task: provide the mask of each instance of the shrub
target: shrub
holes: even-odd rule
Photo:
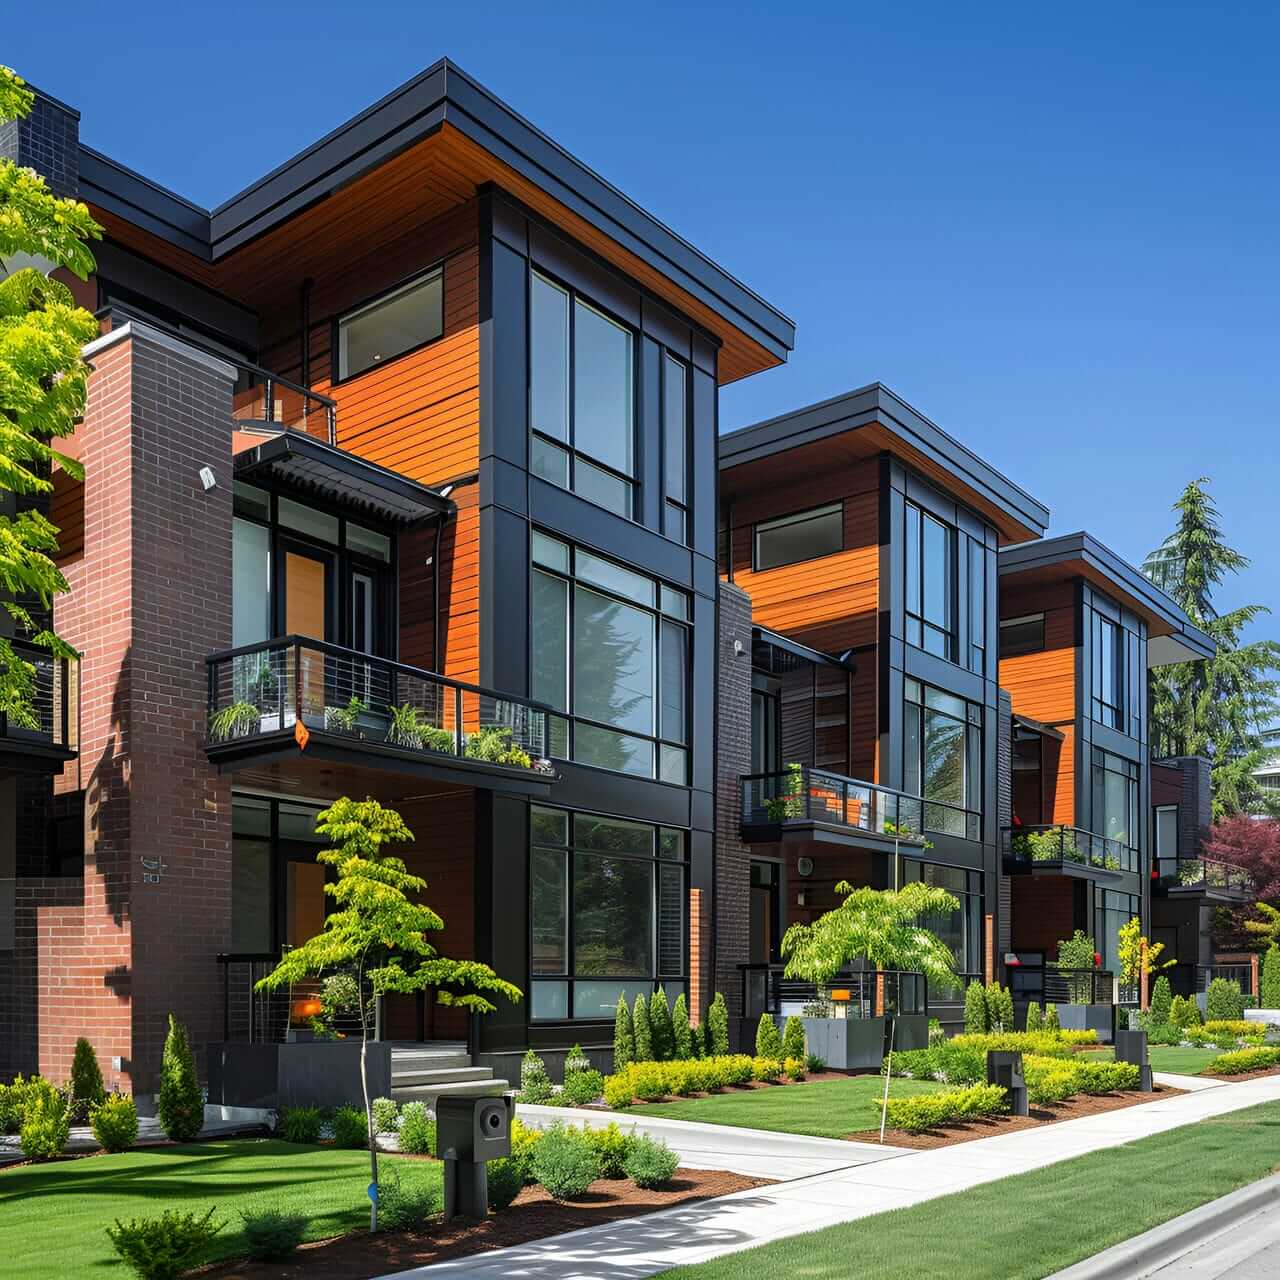
[[[372,1111],[375,1134],[392,1133],[396,1132],[399,1116],[398,1104],[392,1099],[388,1097],[379,1097],[372,1101]]]
[[[408,1154],[419,1155],[434,1155],[436,1150],[436,1122],[422,1101],[411,1101],[404,1104],[401,1110],[401,1119],[398,1137],[400,1150]]]
[[[203,1216],[169,1209],[157,1218],[132,1218],[125,1222],[118,1219],[106,1231],[118,1255],[143,1280],[172,1280],[191,1267],[207,1244],[225,1225],[213,1219],[214,1209],[210,1208]]]
[[[904,1051],[893,1054],[892,1075],[918,1079],[931,1079],[954,1085],[966,1085],[984,1082],[986,1078],[985,1049],[965,1042],[986,1037],[958,1037],[926,1050]],[[887,1059],[882,1070],[888,1067]]]
[[[805,1055],[805,1065],[807,1073],[818,1073],[823,1072],[826,1068],[826,1062],[821,1056],[810,1053]]]
[[[698,1060],[706,1055],[706,1032],[702,1023],[694,1023],[691,1028],[691,1057]]]
[[[993,980],[983,991],[987,1029],[991,1031],[1014,1031],[1013,1018],[1013,1008],[1011,992]]]
[[[1260,1046],[1224,1053],[1213,1059],[1204,1070],[1206,1074],[1225,1075],[1232,1075],[1267,1069],[1280,1065],[1280,1048]]]
[[[797,1082],[805,1080],[806,1072],[806,1065],[803,1057],[787,1057],[782,1064],[783,1071],[789,1080]]]
[[[341,1106],[334,1112],[331,1123],[334,1146],[344,1149],[358,1149],[367,1147],[369,1138],[367,1117],[364,1111],[350,1106]]]
[[[661,1061],[668,1061],[674,1057],[674,1032],[670,1008],[664,988],[660,986],[651,997],[649,1004],[649,1019],[654,1059]]]
[[[567,1077],[560,1097],[569,1105],[583,1105],[594,1101],[602,1095],[604,1086],[604,1076],[597,1070],[590,1069],[576,1072]]]
[[[787,1018],[782,1037],[782,1056],[786,1059],[803,1059],[806,1051],[806,1044],[803,1025],[798,1017],[792,1015]]]
[[[632,1079],[629,1070],[611,1075],[605,1078],[603,1095],[606,1105],[612,1109],[624,1109],[631,1106],[635,1096],[632,1086]]]
[[[782,1038],[776,1023],[770,1014],[764,1012],[759,1019],[755,1042],[756,1056],[762,1058],[782,1059],[783,1051]]]
[[[939,1019],[935,1018],[930,1018],[928,1022],[928,1043],[931,1047],[941,1043],[947,1038]]]
[[[603,1092],[607,1106],[620,1109],[628,1107],[635,1098],[651,1101],[670,1095],[679,1095],[697,1092],[713,1092],[728,1085],[748,1083],[755,1075],[755,1061],[746,1055],[727,1055],[683,1062],[637,1062],[605,1079]],[[769,1059],[770,1068],[780,1069],[780,1064]]]
[[[128,1150],[136,1140],[139,1126],[136,1106],[132,1098],[116,1092],[90,1111],[90,1124],[95,1138],[106,1152],[118,1153]]]
[[[498,1211],[507,1209],[522,1189],[525,1181],[524,1173],[520,1161],[511,1156],[491,1161],[486,1164],[489,1203],[491,1208]]]
[[[616,1072],[622,1070],[635,1060],[635,1037],[631,1013],[627,1005],[625,995],[620,995],[615,1012],[615,1022],[613,1046],[613,1067]]]
[[[679,1166],[679,1156],[669,1149],[665,1142],[655,1140],[645,1135],[635,1137],[625,1158],[625,1173],[640,1189],[651,1189],[661,1187],[670,1181]]]
[[[103,1078],[93,1046],[86,1038],[81,1037],[76,1040],[71,1071],[71,1110],[73,1119],[82,1122],[88,1117],[92,1108],[105,1101],[106,1096]]]
[[[1075,1064],[1078,1074],[1079,1093],[1100,1094],[1114,1091],[1135,1089],[1139,1086],[1141,1073],[1139,1068],[1132,1063],[1081,1060]]]
[[[1280,946],[1273,942],[1268,948],[1263,959],[1260,983],[1260,1007],[1270,1009],[1280,1009]]]
[[[1187,1029],[1199,1025],[1200,1017],[1198,1006],[1193,998],[1186,998],[1180,995],[1176,995],[1172,998],[1170,1010],[1170,1021],[1173,1025],[1183,1029]]]
[[[594,1148],[578,1130],[559,1125],[544,1132],[533,1153],[532,1167],[534,1176],[553,1198],[561,1200],[582,1196],[599,1174],[599,1165]]]
[[[62,1154],[69,1137],[70,1125],[70,1109],[67,1095],[47,1081],[37,1077],[28,1082],[19,1133],[21,1149],[24,1155],[33,1160],[52,1158]]]
[[[729,1056],[730,1050],[727,1007],[722,994],[717,992],[712,999],[707,1016],[707,1056],[712,1057]]]
[[[163,1050],[160,1087],[157,1103],[157,1116],[165,1135],[175,1142],[190,1142],[200,1133],[204,1122],[204,1102],[185,1028],[170,1013],[168,1033]]]
[[[1178,1027],[1171,1025],[1158,1026],[1148,1023],[1145,1028],[1149,1046],[1175,1046],[1181,1044],[1184,1038],[1193,1033],[1195,1029],[1184,1030]]]
[[[585,1129],[585,1136],[595,1152],[598,1164],[600,1179],[618,1180],[626,1177],[625,1162],[634,1138],[622,1133],[616,1122],[610,1122],[604,1129]]]
[[[318,1108],[306,1107],[290,1107],[282,1110],[277,1121],[276,1135],[285,1142],[301,1145],[313,1145],[319,1141],[322,1122],[321,1112]]]
[[[1171,1022],[1172,1000],[1171,988],[1168,978],[1162,975],[1155,981],[1151,994],[1149,1011],[1152,1022],[1156,1025],[1166,1025]]]
[[[1243,1020],[1244,1002],[1239,983],[1220,978],[1214,978],[1210,983],[1207,991],[1206,1008],[1206,1022],[1225,1020]]]
[[[971,981],[966,989],[965,1002],[965,1031],[971,1034],[980,1034],[988,1031],[988,1015],[986,999],[982,985],[976,981]]]
[[[1065,1032],[1042,1031],[1038,1032],[1020,1032],[990,1033],[979,1036],[965,1034],[952,1039],[949,1045],[959,1048],[977,1049],[984,1053],[989,1050],[1006,1051],[1020,1051],[1054,1057],[1071,1057],[1072,1046],[1079,1044],[1093,1044],[1097,1042],[1097,1031]]]
[[[387,1181],[378,1183],[377,1217],[379,1228],[386,1231],[409,1231],[421,1229],[442,1206],[442,1192],[439,1187],[426,1183],[411,1182],[406,1185],[393,1168]]]
[[[1266,1029],[1264,1024],[1243,1020],[1217,1020],[1205,1023],[1203,1027],[1204,1032],[1211,1035],[1222,1034],[1231,1036],[1262,1039],[1265,1035]]]
[[[692,1036],[687,999],[683,991],[677,997],[672,1011],[673,1039],[673,1056],[677,1059],[688,1060],[693,1058]]]
[[[1060,1023],[1056,1004],[1047,1004],[1045,1010],[1043,1022],[1043,1027],[1045,1030],[1056,1031],[1060,1030]]]
[[[544,1061],[530,1048],[523,1057],[521,1068],[521,1089],[519,1095],[519,1101],[529,1104],[545,1103],[552,1097],[553,1089]]]
[[[1028,1005],[1025,1022],[1025,1032],[1036,1032],[1042,1030],[1043,1022],[1041,1009],[1038,1002],[1033,1001]]]
[[[302,1241],[309,1223],[306,1215],[287,1212],[277,1208],[269,1207],[258,1209],[246,1209],[240,1211],[249,1257],[261,1260],[278,1260],[292,1253]]]
[[[517,1117],[516,1117],[511,1123],[510,1136],[511,1158],[519,1164],[524,1182],[529,1183],[534,1181],[532,1166],[533,1154],[542,1137],[542,1131],[525,1126]]]
[[[753,1061],[753,1079],[760,1082],[775,1082],[782,1073],[782,1063],[778,1058],[758,1056]]]
[[[16,1134],[20,1129],[27,1085],[22,1076],[18,1075],[10,1085],[0,1084],[0,1134]]]
[[[1024,1079],[1028,1089],[1029,1101],[1037,1105],[1047,1105],[1064,1101],[1078,1092],[1078,1079],[1074,1064],[1058,1060],[1047,1060],[1039,1064],[1024,1059]]]
[[[1006,1108],[1005,1090],[999,1085],[978,1084],[965,1088],[903,1098],[889,1098],[887,1106],[887,1122],[890,1127],[914,1133],[922,1132],[940,1125],[972,1117],[999,1113]]]
[[[635,1062],[653,1061],[655,1057],[648,1002],[643,994],[637,994],[633,1010],[633,1023],[635,1046]]]

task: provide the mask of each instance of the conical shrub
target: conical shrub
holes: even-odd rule
[[[191,1142],[203,1128],[204,1105],[193,1056],[184,1027],[170,1013],[169,1029],[163,1051],[160,1088],[157,1103],[157,1117],[166,1136],[176,1142]]]

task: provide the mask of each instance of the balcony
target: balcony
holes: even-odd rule
[[[223,771],[319,759],[353,768],[484,787],[520,795],[547,796],[556,777],[548,754],[548,709],[527,700],[477,687],[423,670],[307,637],[289,636],[214,654],[208,658],[208,719],[206,753]]]
[[[322,440],[331,445],[336,444],[336,405],[335,401],[258,366],[235,360],[239,375],[233,397],[233,415],[236,429],[266,431],[298,431]]]
[[[49,650],[20,639],[9,639],[9,643],[19,660],[29,667],[32,681],[29,713],[17,714],[0,712],[0,773],[15,772],[55,775],[60,772],[64,763],[76,758],[78,746],[78,662],[52,655]]]
[[[1118,840],[1101,836],[1072,826],[1028,826],[1003,829],[1003,850],[1006,872],[1038,875],[1064,876],[1097,880],[1117,879],[1124,872],[1138,873],[1140,862],[1139,852]]]
[[[1157,860],[1153,873],[1154,886],[1160,894],[1170,897],[1202,897],[1222,903],[1250,903],[1254,897],[1254,882],[1249,872],[1240,866],[1212,857],[1191,858],[1161,858]]]
[[[820,842],[860,848],[892,851],[895,841],[923,845],[924,801],[917,797],[805,765],[793,764],[780,771],[741,777],[741,834],[745,842]]]

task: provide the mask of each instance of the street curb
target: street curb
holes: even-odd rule
[[[1280,1206],[1280,1174],[1274,1174],[1210,1202],[1050,1276],[1047,1280],[1137,1280],[1176,1260],[1189,1251],[1242,1220],[1262,1211]]]

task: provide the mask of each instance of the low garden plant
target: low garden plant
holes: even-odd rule
[[[40,1077],[33,1077],[26,1085],[19,1135],[21,1150],[27,1158],[35,1160],[56,1158],[64,1151],[70,1133],[71,1113],[67,1093]]]
[[[595,1151],[599,1168],[599,1177],[610,1180],[619,1180],[627,1176],[625,1168],[627,1156],[634,1140],[632,1136],[623,1133],[616,1122],[611,1122],[602,1129],[588,1128],[584,1130],[587,1139]]]
[[[276,1136],[289,1143],[300,1145],[313,1145],[319,1142],[322,1125],[322,1116],[319,1108],[307,1107],[289,1107],[282,1110],[279,1115],[276,1127]]]
[[[603,1091],[606,1104],[614,1108],[626,1108],[635,1099],[651,1101],[668,1096],[686,1096],[694,1093],[713,1092],[731,1085],[746,1084],[756,1077],[756,1061],[746,1055],[729,1055],[682,1062],[637,1062],[605,1079]],[[780,1069],[780,1063],[759,1060],[766,1065],[763,1070]]]
[[[525,1182],[524,1173],[520,1162],[511,1156],[487,1162],[486,1168],[489,1204],[495,1210],[500,1211],[508,1208],[522,1189]]]
[[[556,1200],[574,1199],[584,1194],[590,1185],[600,1174],[599,1162],[593,1147],[580,1131],[567,1126],[557,1125],[544,1132],[533,1151],[532,1168],[535,1179]]]
[[[131,1218],[125,1221],[118,1219],[105,1230],[118,1255],[141,1280],[173,1280],[196,1263],[207,1245],[226,1223],[215,1219],[212,1206],[203,1216],[190,1212],[167,1210],[158,1217]]]
[[[679,1155],[669,1149],[666,1143],[640,1134],[632,1140],[624,1162],[625,1173],[640,1189],[654,1189],[666,1185],[674,1175],[679,1165]]]
[[[436,1123],[423,1102],[415,1100],[405,1103],[401,1110],[400,1125],[398,1136],[400,1150],[411,1155],[434,1155],[436,1147]]]
[[[372,1113],[375,1133],[380,1134],[395,1133],[399,1122],[399,1111],[398,1104],[392,1099],[388,1097],[381,1097],[373,1100],[371,1109]]]
[[[521,1087],[518,1097],[519,1101],[529,1104],[537,1104],[546,1103],[552,1096],[554,1091],[544,1060],[530,1048],[524,1056],[521,1066]]]
[[[1209,1063],[1203,1074],[1216,1075],[1234,1075],[1269,1069],[1280,1066],[1280,1048],[1264,1047],[1260,1046],[1223,1053]]]
[[[511,1158],[517,1162],[520,1168],[524,1182],[529,1183],[535,1181],[533,1170],[533,1155],[542,1137],[542,1131],[525,1125],[517,1116],[511,1123],[510,1134]],[[431,1142],[434,1149],[434,1129]]]
[[[247,1243],[249,1256],[255,1259],[268,1261],[282,1259],[293,1253],[304,1238],[309,1222],[307,1215],[289,1212],[276,1207],[241,1209],[242,1233]]]
[[[364,1111],[351,1106],[342,1106],[335,1110],[330,1123],[334,1145],[343,1149],[361,1149],[367,1146],[368,1140],[367,1118]]]
[[[113,1153],[127,1151],[137,1139],[139,1126],[136,1105],[131,1097],[116,1093],[108,1097],[90,1111],[90,1125],[95,1138],[105,1151]]]
[[[1245,1003],[1239,983],[1221,978],[1214,978],[1209,984],[1206,995],[1206,1022],[1221,1021],[1237,1021],[1243,1019]]]
[[[378,1182],[378,1225],[380,1230],[395,1232],[420,1230],[436,1214],[442,1210],[442,1197],[439,1186],[402,1181],[396,1171],[391,1170],[389,1175]]]
[[[887,1123],[889,1127],[913,1133],[923,1132],[941,1125],[979,1116],[998,1114],[1007,1106],[1004,1088],[998,1085],[976,1084],[967,1087],[948,1090],[933,1094],[923,1094],[902,1098],[889,1098],[887,1105]]]

